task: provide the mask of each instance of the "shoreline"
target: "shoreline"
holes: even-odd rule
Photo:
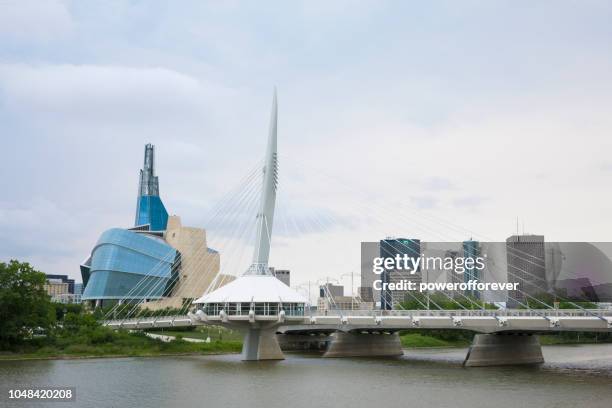
[[[129,354],[89,355],[68,355],[46,356],[25,355],[21,356],[17,356],[14,358],[7,358],[0,354],[0,362],[7,361],[20,361],[43,360],[68,360],[91,359],[121,358],[140,357],[146,358],[155,357],[186,356],[197,356],[220,355],[241,354],[238,352],[231,352],[212,352],[208,353],[196,352],[169,353],[151,354],[127,355]]]
[[[240,352],[234,351],[228,351],[226,352],[181,352],[171,353],[141,354],[134,355],[124,354],[92,355],[57,355],[51,356],[21,355],[17,354],[11,355],[0,354],[0,363],[6,361],[25,361],[48,360],[69,360],[92,359],[130,358],[172,357],[177,356],[204,356],[231,355],[240,354]],[[470,344],[459,344],[455,345],[433,346],[402,346],[402,350],[432,350],[455,349],[468,348]],[[611,344],[602,342],[598,343],[593,342],[573,343],[564,343],[542,344],[543,347],[569,346],[593,345],[598,344]],[[287,353],[294,353],[294,350]]]

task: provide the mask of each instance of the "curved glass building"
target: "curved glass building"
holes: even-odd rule
[[[85,289],[82,298],[83,300],[134,299],[158,299],[168,294],[172,288],[172,283],[176,282],[176,275],[180,259],[179,253],[162,239],[153,235],[117,228],[113,228],[106,231],[101,235],[91,254],[87,283],[84,276]]]
[[[82,300],[89,302],[96,307],[116,303],[141,303],[142,307],[151,310],[182,307],[201,295],[209,286],[218,274],[220,267],[220,254],[207,247],[206,233],[205,229],[183,226],[177,215],[169,216],[159,195],[159,181],[154,168],[154,145],[146,144],[144,155],[144,163],[139,176],[139,185],[134,226],[130,228],[113,228],[102,233],[87,259],[80,266],[84,286]],[[230,281],[224,277],[223,282]]]
[[[180,253],[163,239],[163,233],[167,228],[168,214],[159,195],[159,181],[154,168],[154,146],[148,143],[145,147],[143,167],[140,171],[139,184],[135,222],[135,226],[130,229],[111,228],[101,235],[87,260],[81,266],[84,288],[82,300],[94,302],[98,306],[110,300],[133,301],[159,299],[168,295],[178,280],[178,272],[180,268]]]

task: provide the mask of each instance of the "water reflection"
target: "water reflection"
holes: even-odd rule
[[[612,345],[590,345],[575,347],[557,346],[543,348],[547,363],[538,367],[504,367],[466,368],[462,366],[466,349],[408,350],[403,357],[391,359],[323,359],[314,354],[288,354],[285,361],[257,362],[242,362],[239,355],[46,361],[0,362],[0,382],[3,386],[44,385],[77,386],[77,403],[53,404],[54,407],[158,406],[163,407],[199,406],[226,407],[284,407],[294,408],[320,406],[349,407],[396,406],[435,407],[442,406],[465,407],[520,406],[557,407],[609,407],[612,400]],[[0,406],[16,407],[37,406],[28,402],[9,402],[2,396]]]

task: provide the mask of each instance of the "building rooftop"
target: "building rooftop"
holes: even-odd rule
[[[287,303],[309,303],[308,299],[286,285],[273,276],[269,275],[248,275],[240,277],[215,291],[203,296],[195,301],[196,304],[207,303],[231,303],[264,302]]]

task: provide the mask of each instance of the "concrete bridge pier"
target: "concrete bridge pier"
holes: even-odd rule
[[[248,328],[245,334],[242,351],[242,360],[247,361],[270,360],[282,360],[285,358],[282,352],[276,337],[276,328]]]
[[[282,351],[322,351],[326,349],[327,345],[331,340],[330,336],[325,334],[277,334],[276,337]]]
[[[529,365],[540,364],[544,362],[541,347],[537,336],[529,334],[476,334],[470,347],[463,364],[467,367],[489,366],[512,365]]]
[[[384,357],[399,356],[403,355],[400,339],[398,333],[384,333],[380,332],[374,333],[349,333],[338,331],[332,334],[332,340],[323,356],[327,358],[332,357]]]

